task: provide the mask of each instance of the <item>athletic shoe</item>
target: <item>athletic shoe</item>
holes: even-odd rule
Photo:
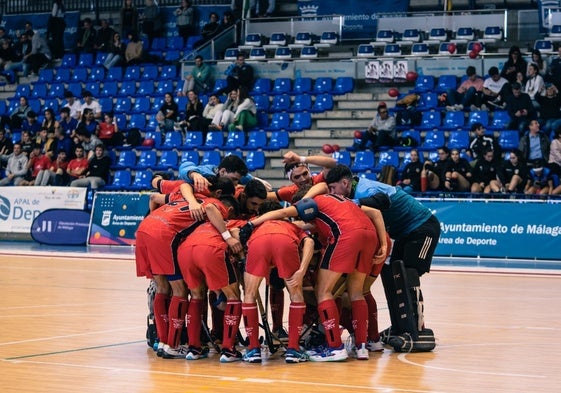
[[[323,345],[320,345],[306,350],[306,354],[310,357],[316,355],[318,355],[322,353],[329,348]]]
[[[159,343],[160,345],[159,339],[156,339],[152,347],[152,348],[156,353],[158,349],[159,347]],[[162,343],[162,347],[163,349],[163,345]]]
[[[296,363],[305,362],[309,360],[309,356],[303,351],[299,351],[295,349],[291,348],[288,348],[285,355],[285,362],[288,363]]]
[[[185,356],[186,360],[197,360],[207,358],[209,352],[208,348],[198,348],[193,346],[189,346],[187,355]]]
[[[455,107],[456,111],[462,111],[464,110],[464,106],[461,104],[456,104]]]
[[[284,328],[282,327],[281,327],[272,333],[283,343],[288,343],[289,338],[288,334]]]
[[[456,106],[454,105],[449,105],[445,107],[447,111],[456,111]]]
[[[166,345],[163,350],[162,358],[167,359],[185,359],[189,349],[188,347],[184,345],[180,345],[176,348],[173,348],[168,345]]]
[[[342,344],[336,348],[328,348],[320,354],[312,355],[310,356],[310,360],[316,362],[326,362],[343,361],[348,358],[347,350],[345,348],[344,344]]]
[[[252,349],[248,349],[245,354],[244,354],[242,359],[244,362],[251,363],[261,363],[262,361],[261,356],[261,352],[260,348],[256,348]]]
[[[238,351],[234,349],[232,350],[224,348],[221,351],[220,362],[223,363],[228,363],[232,362],[241,361],[242,359],[242,354]]]
[[[159,342],[156,349],[156,353],[158,357],[163,357],[164,349],[165,345],[166,346],[163,342]]]
[[[359,360],[368,360],[369,358],[369,351],[366,344],[361,344],[360,347],[356,348],[356,359]]]
[[[482,111],[488,111],[488,109],[486,105],[484,104],[482,104],[480,108]]]
[[[377,341],[369,340],[366,345],[368,350],[371,352],[379,352],[385,350],[381,341]]]

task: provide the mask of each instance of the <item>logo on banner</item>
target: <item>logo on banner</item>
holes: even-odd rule
[[[11,207],[9,199],[6,198],[2,196],[0,196],[0,219],[6,221],[9,217]]]
[[[102,216],[101,225],[104,226],[109,226],[111,221],[111,211],[109,210],[104,210]]]

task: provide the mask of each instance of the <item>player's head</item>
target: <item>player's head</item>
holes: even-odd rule
[[[296,162],[297,163],[291,162],[286,164],[284,169],[285,173],[289,180],[299,187],[308,184],[312,184],[312,178],[311,173],[307,164],[306,163]]]
[[[241,210],[250,213],[257,214],[259,210],[261,204],[266,201],[267,195],[267,191],[264,184],[259,180],[255,179],[251,179],[244,187],[244,192],[240,196]]]
[[[212,196],[217,198],[223,196],[229,195],[233,195],[235,190],[235,186],[231,179],[224,177],[212,176],[207,178],[211,184],[209,187],[209,190]]]
[[[277,201],[273,200],[267,200],[261,204],[259,208],[259,215],[262,215],[268,212],[276,210],[282,209],[282,205]]]
[[[227,177],[236,185],[239,183],[240,179],[248,174],[248,169],[244,161],[239,157],[235,155],[230,155],[223,158],[217,168],[218,172],[217,173],[219,177]]]
[[[346,165],[338,164],[328,172],[325,180],[329,188],[330,193],[341,195],[348,197],[351,193],[353,177],[351,171]]]
[[[240,208],[239,204],[235,198],[231,195],[222,195],[219,199],[225,206],[228,210],[229,214],[228,213],[228,218],[234,218],[238,216]]]
[[[304,198],[304,197],[307,193],[312,187],[312,185],[305,185],[299,188],[299,189],[294,195],[291,202],[294,204]]]

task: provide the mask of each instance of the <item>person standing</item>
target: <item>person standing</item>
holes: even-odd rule
[[[129,33],[138,31],[138,22],[139,16],[137,8],[134,5],[133,0],[124,0],[123,5],[120,11],[120,15],[121,37],[127,37]]]
[[[65,9],[64,0],[54,0],[47,28],[47,40],[49,43],[54,59],[62,59],[65,50],[64,45],[64,32],[66,27],[65,16]]]
[[[192,6],[190,0],[181,0],[181,4],[179,8],[175,10],[176,20],[176,26],[178,30],[178,34],[183,38],[184,44],[186,44],[189,37],[195,33],[195,10]]]
[[[162,17],[160,8],[155,0],[145,0],[145,7],[142,14],[140,18],[142,22],[142,30],[148,37],[148,42],[150,48],[154,38],[161,36],[163,26],[162,21]]]

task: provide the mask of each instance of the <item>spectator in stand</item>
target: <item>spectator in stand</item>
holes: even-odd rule
[[[557,88],[553,83],[547,82],[545,85],[545,94],[536,95],[536,99],[540,107],[539,110],[539,122],[541,127],[546,134],[549,135],[561,125],[561,97]]]
[[[21,127],[22,131],[29,131],[31,138],[41,130],[41,124],[38,120],[38,118],[37,113],[36,113],[32,110],[30,110],[27,114],[26,118],[23,122]]]
[[[124,139],[123,135],[120,131],[114,119],[114,113],[111,111],[104,113],[104,121],[100,122],[97,132],[97,136],[102,142],[105,146],[122,146]]]
[[[471,125],[471,132],[474,133],[474,137],[470,142],[469,148],[466,153],[475,160],[481,157],[484,151],[490,149],[496,152],[495,156],[497,160],[500,159],[501,148],[495,138],[485,134],[486,130],[482,123],[476,122]]]
[[[179,126],[188,130],[202,130],[205,125],[203,118],[203,105],[195,91],[191,90],[187,92],[188,101],[185,112],[185,119],[180,122]]]
[[[532,101],[534,108],[539,109],[539,103],[536,98],[541,95],[545,90],[543,77],[539,74],[538,70],[538,66],[534,63],[530,63],[528,66],[528,73],[526,81],[524,85],[523,92],[529,95]]]
[[[109,176],[110,170],[111,160],[106,154],[104,145],[101,143],[95,147],[95,153],[89,160],[88,169],[84,177],[74,180],[70,184],[71,187],[89,187],[94,190],[104,187]]]
[[[24,62],[24,57],[31,53],[32,47],[30,38],[27,33],[22,33],[18,39],[17,43],[14,44],[14,48],[16,56],[13,60],[9,62],[4,65],[4,70],[11,83],[15,83],[18,79],[16,73],[20,71],[25,75],[29,73],[28,69],[29,65]]]
[[[532,120],[529,125],[528,129],[529,131],[522,136],[519,143],[519,150],[521,151],[523,156],[529,167],[543,166],[543,162],[547,162],[550,152],[550,139],[540,130],[540,126],[538,120]]]
[[[143,63],[146,59],[144,49],[144,45],[142,41],[137,33],[133,31],[129,33],[128,37],[129,41],[126,46],[125,53],[125,59],[126,65],[137,65]]]
[[[84,149],[87,158],[89,161],[95,153],[95,148],[99,145],[104,145],[101,141],[95,134],[83,129],[78,128],[77,132],[77,136]]]
[[[512,83],[516,82],[518,73],[525,75],[527,70],[527,63],[521,55],[520,48],[514,44],[509,50],[508,59],[504,64],[500,75]]]
[[[243,14],[244,0],[232,0],[231,3],[231,8],[232,16],[235,22],[236,21],[242,19]]]
[[[256,126],[257,124],[257,109],[254,100],[249,95],[247,88],[243,86],[239,86],[237,95],[239,103],[234,114],[234,116],[228,127],[229,131],[237,130],[245,132],[247,137],[247,131]]]
[[[156,116],[161,131],[164,132],[173,131],[174,129],[175,123],[179,114],[179,109],[177,103],[175,102],[171,93],[165,93],[164,97],[164,101],[160,107]]]
[[[100,119],[102,116],[102,111],[101,106],[98,101],[94,99],[92,94],[89,90],[82,91],[82,96],[85,102],[81,106],[81,111],[82,116],[85,112],[85,109],[91,109],[94,119]]]
[[[531,53],[531,61],[528,65],[528,69],[530,64],[536,64],[538,72],[544,79],[548,72],[548,67],[547,63],[543,58],[540,50],[538,49],[533,49]],[[529,76],[529,68],[526,73],[526,76]]]
[[[21,96],[19,99],[19,106],[12,111],[9,115],[2,115],[0,124],[0,128],[4,128],[7,126],[10,130],[14,130],[21,129],[23,123],[26,118],[28,113],[31,109],[27,97]]]
[[[61,185],[68,185],[72,181],[85,177],[85,175],[88,169],[88,161],[85,155],[84,148],[81,146],[76,146],[74,153],[75,158],[70,161],[67,166],[66,173],[59,178],[58,181]]]
[[[488,149],[483,154],[476,162],[472,172],[473,182],[471,186],[471,193],[480,193],[482,192],[486,194],[492,192],[496,193],[505,191],[499,179],[499,174],[501,170],[500,164],[495,161],[494,153],[492,149]]]
[[[423,170],[423,166],[419,159],[419,153],[417,149],[412,149],[410,152],[410,157],[411,161],[406,165],[403,171],[401,176],[401,180],[399,184],[403,190],[409,194],[421,191],[421,173]]]
[[[499,173],[499,177],[501,184],[508,193],[523,193],[527,182],[529,169],[525,162],[522,154],[520,150],[516,149],[509,153],[509,160],[504,161],[501,173]]]
[[[74,118],[70,116],[70,108],[68,107],[61,108],[59,113],[60,115],[60,119],[59,124],[63,131],[65,135],[69,136],[73,134],[78,125],[78,121]]]
[[[46,144],[48,139],[47,134],[47,130],[42,128],[34,135],[34,136],[33,140],[35,145],[39,145],[39,146],[43,152],[43,148]]]
[[[78,31],[76,46],[74,52],[78,54],[81,53],[94,53],[95,49],[96,39],[96,31],[93,26],[92,20],[89,18],[85,18],[82,22],[82,27]]]
[[[233,119],[235,113],[239,104],[238,95],[237,90],[233,90],[228,93],[228,97],[224,104],[222,110],[218,110],[215,115],[209,128],[215,130],[222,130],[227,129],[230,123]]]
[[[39,172],[45,169],[50,168],[51,164],[51,159],[47,156],[41,153],[41,145],[35,144],[29,157],[27,168],[27,174],[24,179],[20,182],[19,186],[32,186],[35,184],[35,180]]]
[[[55,159],[56,157],[56,153],[57,141],[55,137],[55,130],[46,130],[47,136],[47,140],[46,141],[42,146],[42,153],[46,155],[51,161]],[[45,131],[45,130],[42,130],[42,132]]]
[[[506,108],[510,116],[511,120],[508,126],[508,129],[518,130],[520,135],[523,135],[527,128],[530,121],[537,120],[537,113],[530,97],[528,94],[522,92],[520,83],[515,82],[511,84],[512,88],[512,96],[509,97],[506,103]]]
[[[444,188],[445,172],[450,160],[450,150],[445,146],[438,148],[438,160],[434,164],[431,160],[427,160],[424,164],[421,174],[421,188],[422,192],[429,190],[443,190]]]
[[[104,52],[108,52],[110,46],[113,40],[113,37],[116,31],[109,25],[109,21],[105,18],[100,20],[100,27],[96,33],[96,39],[94,47],[96,51]]]
[[[226,92],[236,90],[241,87],[245,87],[248,92],[253,88],[254,78],[254,72],[253,67],[245,62],[245,54],[238,54],[235,62],[226,70],[227,80],[227,87],[225,88]],[[216,93],[221,93],[224,91],[220,91]]]
[[[235,25],[235,19],[233,13],[230,11],[225,11],[222,18],[219,29],[220,32],[224,31],[231,27]]]
[[[484,82],[483,79],[476,74],[476,70],[474,66],[468,66],[466,70],[467,79],[456,88],[449,89],[447,92],[447,103],[446,110],[463,110],[469,107],[472,111],[481,109],[482,103],[483,86]]]
[[[120,15],[121,37],[127,37],[130,32],[134,31],[138,31],[138,26],[139,14],[137,9],[134,5],[134,0],[124,0],[123,5],[120,11]]]
[[[548,69],[548,72],[546,76],[546,81],[551,82],[556,85],[557,89],[561,89],[561,45],[558,49],[558,56],[552,56],[550,62]]]
[[[194,35],[196,30],[195,10],[192,6],[190,0],[181,0],[181,5],[175,10],[176,20],[176,26],[178,30],[178,34],[183,38],[183,42],[186,43],[189,36]]]
[[[255,14],[260,17],[272,17],[275,10],[276,4],[276,0],[267,0],[269,1],[261,0],[252,0],[255,4]]]
[[[142,32],[148,36],[148,44],[150,48],[152,45],[153,39],[162,35],[163,31],[163,24],[161,11],[157,3],[153,0],[145,0],[145,7],[139,19],[142,21]]]
[[[200,46],[206,42],[210,40],[220,31],[219,16],[216,12],[211,12],[209,18],[209,22],[204,25],[201,32],[202,39],[196,42],[194,45],[195,48]]]
[[[40,170],[36,177],[34,185],[37,186],[46,186],[50,185],[59,186],[57,179],[61,179],[65,172],[68,166],[67,154],[65,150],[60,150],[62,151],[58,151],[56,158],[51,164],[49,168],[47,169]]]
[[[387,106],[385,102],[380,102],[377,108],[377,113],[366,131],[362,133],[361,140],[358,149],[362,151],[367,147],[368,142],[371,143],[370,148],[374,151],[378,150],[379,147],[384,146],[394,146],[396,142],[396,120],[394,116],[389,114]]]
[[[82,117],[82,119],[78,125],[74,134],[72,137],[76,140],[76,137],[81,145],[83,141],[78,137],[81,135],[87,135],[87,134],[95,136],[98,130],[99,123],[94,119],[93,111],[89,108],[85,108]],[[91,146],[91,151],[95,146]],[[86,153],[90,150],[86,149]]]
[[[44,112],[44,119],[41,125],[42,129],[48,130],[46,131],[49,132],[53,132],[54,134],[54,131],[59,124],[60,123],[56,120],[56,116],[54,110],[51,108],[47,108]]]
[[[4,68],[13,62],[15,62],[22,60],[18,55],[15,48],[12,44],[10,39],[6,38],[0,40],[0,71],[2,72],[6,69]],[[7,75],[3,73],[3,75],[7,77]]]
[[[445,175],[444,188],[449,191],[458,192],[468,192],[471,188],[472,172],[471,174],[472,168],[470,164],[466,159],[461,157],[459,149],[452,149],[450,156],[451,158],[445,171]]]
[[[6,186],[11,185],[18,186],[23,181],[27,171],[28,156],[22,151],[22,146],[19,142],[14,144],[13,151],[11,155],[9,156],[5,172],[5,177],[0,180],[0,186]]]
[[[561,127],[557,127],[554,132],[550,145],[550,151],[548,163],[548,167],[551,169],[552,173],[561,178]]]
[[[32,150],[34,144],[31,133],[28,131],[22,131],[21,136],[21,140],[17,143],[20,143],[22,152],[28,157]]]
[[[5,163],[7,163],[8,158],[11,153],[12,155],[13,149],[13,143],[11,138],[6,137],[6,130],[2,128],[0,128],[0,169],[3,168]]]
[[[217,125],[213,123],[215,116],[220,113],[223,113],[223,105],[216,94],[210,94],[208,102],[203,111],[204,125],[202,131],[206,137],[206,133],[209,129],[214,130],[218,129]]]
[[[62,125],[62,121],[55,130],[55,151],[59,152],[64,150],[67,158],[73,157],[72,141],[69,136],[65,131]]]
[[[47,40],[50,44],[51,49],[54,59],[61,59],[63,56],[65,51],[64,44],[64,31],[66,27],[65,16],[65,10],[64,0],[53,0],[53,4],[47,27]]]
[[[24,76],[33,75],[37,75],[40,69],[49,64],[52,58],[52,56],[46,40],[40,33],[35,33],[32,29],[27,33],[31,38],[31,52],[23,57],[24,61],[28,66],[24,70]]]
[[[551,172],[548,168],[544,166],[545,162],[542,162],[531,168],[530,167],[527,184],[524,192],[529,195],[533,194],[546,195],[552,194],[554,190],[553,178]]]
[[[212,80],[212,70],[210,66],[203,62],[203,58],[200,54],[195,57],[195,64],[192,69],[190,73],[186,77],[181,91],[177,94],[181,96],[186,96],[188,91],[193,90],[199,94],[203,94],[209,91],[213,87],[211,86]]]
[[[64,104],[63,108],[69,108],[69,117],[79,121],[81,118],[82,113],[81,112],[82,104],[79,99],[78,100],[70,90],[66,90],[64,93],[65,101],[66,99],[66,104]]]
[[[112,40],[108,48],[108,54],[103,64],[106,69],[116,66],[120,66],[124,63],[125,59],[125,55],[126,47],[125,43],[123,42],[119,33],[115,32],[113,36]]]

